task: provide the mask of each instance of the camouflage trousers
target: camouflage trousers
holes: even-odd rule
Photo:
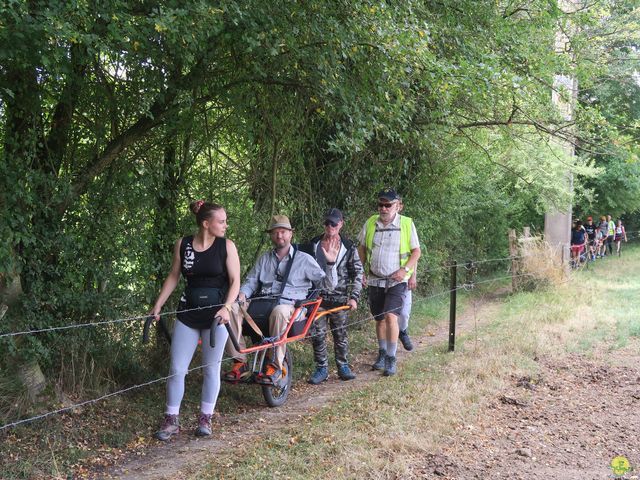
[[[314,357],[317,367],[328,367],[327,338],[327,326],[330,326],[333,339],[336,364],[338,367],[348,364],[347,356],[349,347],[347,336],[347,314],[344,310],[336,313],[324,316],[314,321],[309,331],[314,351]]]

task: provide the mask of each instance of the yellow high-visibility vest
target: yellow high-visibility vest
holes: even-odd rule
[[[401,237],[400,242],[400,253],[399,251],[400,266],[403,267],[409,260],[411,252],[411,238],[412,218],[397,214],[400,218],[400,233]],[[366,227],[365,244],[367,255],[366,268],[368,269],[371,262],[371,258],[373,246],[373,240],[376,228],[376,223],[379,218],[379,214],[373,214],[366,222]]]

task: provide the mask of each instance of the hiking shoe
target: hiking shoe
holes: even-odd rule
[[[391,376],[396,374],[397,370],[396,361],[396,357],[394,356],[388,356],[388,354],[385,358],[384,369],[383,375],[386,376]]]
[[[382,349],[379,349],[378,357],[376,361],[372,366],[373,371],[374,370],[381,370],[384,368],[385,364],[386,350]]]
[[[179,424],[178,415],[173,415],[165,414],[163,422],[159,430],[154,435],[156,439],[163,441],[167,441],[172,436],[179,433],[180,429]]]
[[[231,370],[227,371],[223,376],[223,380],[228,381],[226,382],[236,383],[246,378],[252,374],[246,362],[238,361],[234,361]]]
[[[323,381],[327,380],[328,376],[328,367],[317,367],[316,369],[308,380],[308,384],[317,385],[323,382]]]
[[[286,370],[278,368],[274,363],[268,363],[266,366],[265,371],[258,374],[255,379],[256,383],[264,385],[274,385],[282,379],[286,378]]]
[[[356,376],[352,371],[347,364],[343,364],[345,365],[340,365],[338,368],[338,374],[339,378],[345,381],[355,379]]]
[[[211,435],[212,431],[211,422],[212,415],[208,414],[201,413],[198,422],[198,426],[194,434],[199,437],[207,436]]]
[[[400,330],[399,333],[399,339],[403,346],[405,350],[410,351],[414,349],[414,346],[408,334],[406,329],[404,330]]]

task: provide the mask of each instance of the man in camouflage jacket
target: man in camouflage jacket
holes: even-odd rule
[[[312,255],[323,269],[327,263],[321,248],[324,243],[339,237],[341,242],[340,251],[336,260],[337,285],[331,290],[320,292],[323,299],[322,307],[331,308],[341,305],[349,305],[355,309],[362,290],[362,282],[364,269],[355,244],[350,240],[340,234],[344,221],[342,211],[332,207],[326,214],[324,218],[324,233],[314,238],[307,243],[300,246],[300,250]],[[341,311],[333,314],[321,317],[314,322],[310,330],[316,365],[316,369],[308,381],[312,384],[318,384],[328,379],[328,359],[326,337],[328,323],[333,334],[335,357],[339,377],[343,380],[350,380],[356,377],[348,365],[347,311]]]

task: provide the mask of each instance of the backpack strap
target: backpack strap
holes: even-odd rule
[[[290,272],[297,252],[298,250],[298,246],[297,244],[293,244],[293,250],[294,248],[293,254],[283,277],[282,286],[280,293],[281,296],[286,286],[286,283]]]

